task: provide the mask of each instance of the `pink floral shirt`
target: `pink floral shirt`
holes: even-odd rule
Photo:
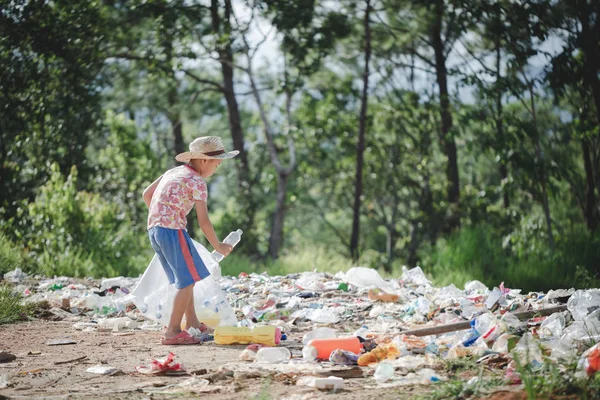
[[[186,217],[195,204],[196,200],[206,201],[208,196],[207,186],[204,180],[194,169],[187,165],[183,165],[169,170],[164,174],[153,195],[150,206],[147,227],[149,229],[155,226],[173,229],[186,229],[187,222]]]

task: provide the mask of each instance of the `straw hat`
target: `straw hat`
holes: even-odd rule
[[[227,159],[235,157],[240,152],[236,150],[228,152],[225,152],[221,138],[216,136],[208,136],[204,137],[199,137],[192,141],[189,146],[190,151],[178,154],[175,158],[180,162],[187,162],[193,159]]]

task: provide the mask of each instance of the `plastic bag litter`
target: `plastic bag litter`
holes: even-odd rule
[[[27,276],[20,268],[17,268],[7,273],[3,274],[4,280],[8,281],[12,283],[18,283],[24,280]]]
[[[528,332],[524,334],[516,345],[512,352],[513,358],[518,359],[522,365],[529,365],[535,368],[540,367],[543,363],[543,359],[542,352],[540,348],[540,344],[538,342],[531,333]]]
[[[393,288],[391,284],[383,279],[375,269],[363,267],[353,267],[344,274],[340,274],[343,281],[351,284],[359,288],[369,288],[373,287],[381,289],[387,292],[392,292]]]
[[[416,372],[412,372],[408,374],[393,381],[393,386],[403,386],[420,384],[425,385],[431,384],[442,380],[437,373],[437,372],[432,369],[428,368],[424,368]]]
[[[551,290],[545,295],[544,299],[550,301],[548,300],[553,300],[559,298],[565,298],[572,295],[575,291],[575,289],[571,288],[573,289],[563,289]]]
[[[487,286],[481,282],[477,280],[473,280],[466,283],[465,282],[464,289],[465,293],[469,294],[470,295],[487,295],[489,294],[489,290]]]
[[[600,342],[595,345],[587,350],[582,354],[578,363],[578,375],[581,376],[585,374],[585,376],[591,376],[597,373],[600,369]]]
[[[8,387],[9,383],[8,379],[8,375],[6,374],[1,374],[0,377],[0,389],[3,389]]]
[[[169,284],[168,279],[158,258],[155,254],[151,262],[131,294],[130,299],[146,318],[168,325],[174,298],[177,290],[174,286]],[[219,284],[215,280],[213,275],[220,275],[219,265],[212,258],[209,252],[201,244],[192,240],[200,256],[204,262],[211,275],[195,284],[194,289],[194,305],[199,320],[212,327],[220,325],[236,325],[237,320],[234,312]]]
[[[425,286],[429,287],[432,286],[430,281],[425,277],[425,275],[420,267],[416,267],[409,270],[406,266],[402,267],[403,272],[401,280],[405,284],[410,284],[420,286]]]
[[[577,290],[572,294],[567,303],[567,307],[576,321],[582,321],[591,313],[599,308],[600,308],[600,289],[592,289],[590,290]]]
[[[377,366],[373,376],[377,382],[385,382],[392,378],[395,374],[395,370],[394,366],[390,363],[386,361],[381,361]]]
[[[544,320],[541,325],[538,333],[541,339],[548,339],[546,340],[558,339],[562,336],[564,327],[566,323],[564,315],[561,313],[555,313]]]
[[[336,365],[358,365],[358,360],[360,355],[347,350],[341,349],[336,349],[330,354],[329,361]]]
[[[458,301],[462,298],[466,298],[464,292],[458,289],[453,283],[449,285],[444,287],[439,290],[436,294],[434,298],[436,302],[454,303]]]

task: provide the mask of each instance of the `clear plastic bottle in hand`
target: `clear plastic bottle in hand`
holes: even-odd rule
[[[223,244],[224,243],[228,244],[234,247],[238,244],[241,239],[241,236],[244,232],[240,229],[237,230],[232,232],[223,240]],[[214,250],[211,254],[214,260],[218,262],[221,262],[225,256]]]

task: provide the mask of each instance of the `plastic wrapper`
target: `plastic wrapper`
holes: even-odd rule
[[[575,321],[582,321],[592,312],[600,308],[600,289],[592,289],[590,290],[578,290],[573,293],[567,302],[567,306]]]
[[[511,354],[512,354],[513,358],[518,359],[522,365],[529,365],[535,368],[541,366],[543,362],[542,352],[540,348],[540,344],[538,342],[531,333],[527,332],[522,337],[516,345]]]
[[[383,279],[375,269],[363,267],[353,267],[343,274],[342,279],[344,282],[349,283],[359,288],[378,288],[387,291],[392,291],[393,289],[391,284]]]
[[[600,371],[600,342],[595,345],[587,350],[582,354],[578,363],[578,369],[581,376],[583,373],[587,376],[591,376],[595,374]]]
[[[555,313],[544,320],[541,325],[538,331],[538,334],[541,339],[551,340],[558,339],[562,336],[565,325],[566,324],[564,315],[560,313]]]
[[[373,350],[367,353],[360,356],[358,360],[358,365],[365,366],[377,363],[386,359],[394,359],[401,355],[398,349],[395,344],[383,344],[378,346]]]
[[[404,284],[431,287],[431,281],[428,280],[420,267],[416,267],[409,270],[404,265],[402,268],[403,272],[401,280]]]
[[[374,373],[373,378],[378,382],[385,382],[392,378],[395,373],[395,369],[393,365],[388,362],[384,361],[378,364]]]
[[[489,294],[489,290],[486,285],[481,282],[477,280],[473,280],[466,283],[465,282],[464,290],[466,294],[471,295],[487,295]]]
[[[354,353],[350,351],[341,349],[336,349],[330,354],[329,361],[336,365],[357,365],[358,363],[359,354]]]

